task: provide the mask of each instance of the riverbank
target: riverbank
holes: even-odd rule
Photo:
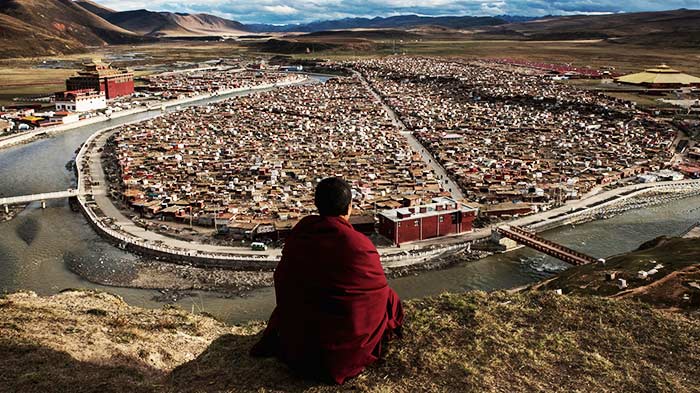
[[[217,268],[205,268],[159,260],[140,255],[135,259],[124,259],[117,262],[117,267],[113,262],[111,269],[105,266],[104,260],[90,261],[72,259],[66,262],[67,268],[74,273],[93,283],[106,286],[157,290],[162,293],[152,300],[170,303],[191,295],[190,291],[208,291],[222,298],[233,297],[244,297],[256,289],[273,287],[273,271],[240,271]],[[449,268],[457,264],[479,260],[492,254],[491,252],[476,250],[457,250],[423,262],[406,266],[386,267],[385,272],[389,280],[423,272]]]
[[[112,262],[112,268],[106,268],[103,260],[93,261],[86,261],[79,259],[70,259],[66,264],[68,269],[74,273],[93,283],[111,287],[117,287],[158,290],[160,294],[154,296],[152,300],[167,303],[173,303],[187,296],[192,296],[193,291],[206,291],[222,298],[245,296],[255,289],[271,287],[273,283],[272,272],[233,271],[224,269],[204,268],[165,262],[143,257],[139,257],[134,259],[118,261],[116,268]]]
[[[127,305],[121,298],[105,293],[69,291],[50,297],[39,297],[32,293],[17,293],[0,298],[0,308],[4,317],[0,325],[0,369],[0,391],[74,392],[77,385],[84,392],[278,392],[440,392],[497,391],[666,392],[683,393],[695,391],[700,382],[696,367],[700,358],[700,320],[659,311],[638,302],[583,296],[559,296],[550,292],[516,294],[472,292],[464,294],[448,294],[405,302],[406,319],[402,338],[383,347],[382,360],[370,366],[363,374],[340,387],[298,378],[277,360],[251,358],[248,353],[265,324],[253,321],[242,326],[228,326],[203,315],[195,315],[169,306],[161,310],[147,310]]]

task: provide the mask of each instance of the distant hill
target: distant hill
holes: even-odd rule
[[[660,45],[693,46],[700,41],[700,10],[688,10],[683,9],[670,11],[633,13],[587,16],[554,17],[520,23],[515,23],[487,28],[480,35],[486,39],[495,38],[535,40],[603,39],[613,42]]]
[[[0,5],[0,57],[18,57],[30,55],[41,55],[66,53],[76,51],[88,45],[93,46],[138,42],[144,40],[138,35],[112,24],[82,7],[70,0],[1,0]]]
[[[310,38],[339,39],[368,39],[372,40],[401,39],[406,40],[423,38],[422,35],[407,30],[395,29],[365,29],[361,30],[335,30],[315,32],[309,33],[296,37],[298,39]]]
[[[103,18],[109,15],[118,12],[94,2],[90,0],[76,0],[75,3],[83,8],[88,11]]]
[[[249,32],[246,26],[238,22],[206,14],[193,14],[162,12],[153,12],[142,9],[138,10],[113,13],[104,16],[108,21],[127,30],[146,36],[157,37],[219,35],[241,35]]]
[[[437,26],[455,29],[468,29],[477,27],[501,25],[508,23],[505,20],[495,17],[452,16],[446,17],[428,17],[413,15],[402,15],[402,16],[367,18],[347,18],[343,19],[322,21],[305,24],[276,26],[264,24],[255,24],[247,25],[250,31],[259,32],[315,32],[331,30],[397,28],[411,28],[419,26]]]

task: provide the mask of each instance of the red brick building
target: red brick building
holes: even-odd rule
[[[134,73],[124,70],[114,69],[108,64],[97,61],[92,63],[84,64],[84,70],[78,72],[78,76],[73,76],[66,80],[66,87],[68,91],[77,90],[92,89],[98,91],[104,92],[108,100],[123,96],[127,96],[134,93]]]
[[[439,197],[433,199],[431,204],[390,210],[379,213],[379,233],[385,237],[393,241],[397,246],[404,243],[469,232],[473,230],[473,222],[477,215],[477,210],[450,198]]]

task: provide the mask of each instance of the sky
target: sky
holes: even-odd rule
[[[139,9],[194,13],[209,13],[245,23],[266,23],[279,24],[298,23],[354,17],[367,17],[415,14],[428,16],[457,15],[490,16],[503,14],[529,16],[589,14],[667,10],[683,8],[700,9],[700,0],[529,0],[343,0],[151,0],[147,1],[129,0],[95,0],[99,3],[119,11]]]

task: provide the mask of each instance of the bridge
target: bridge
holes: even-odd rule
[[[501,226],[496,231],[502,236],[508,238],[516,242],[568,263],[575,265],[584,265],[598,262],[599,260],[580,252],[571,249],[549,240],[543,238],[531,232],[516,226]]]
[[[26,204],[31,202],[40,201],[42,202],[42,207],[45,208],[45,201],[49,200],[76,197],[80,195],[77,189],[69,189],[66,191],[54,192],[38,194],[0,198],[0,205],[4,206],[5,211],[7,214],[10,205],[22,204]]]

